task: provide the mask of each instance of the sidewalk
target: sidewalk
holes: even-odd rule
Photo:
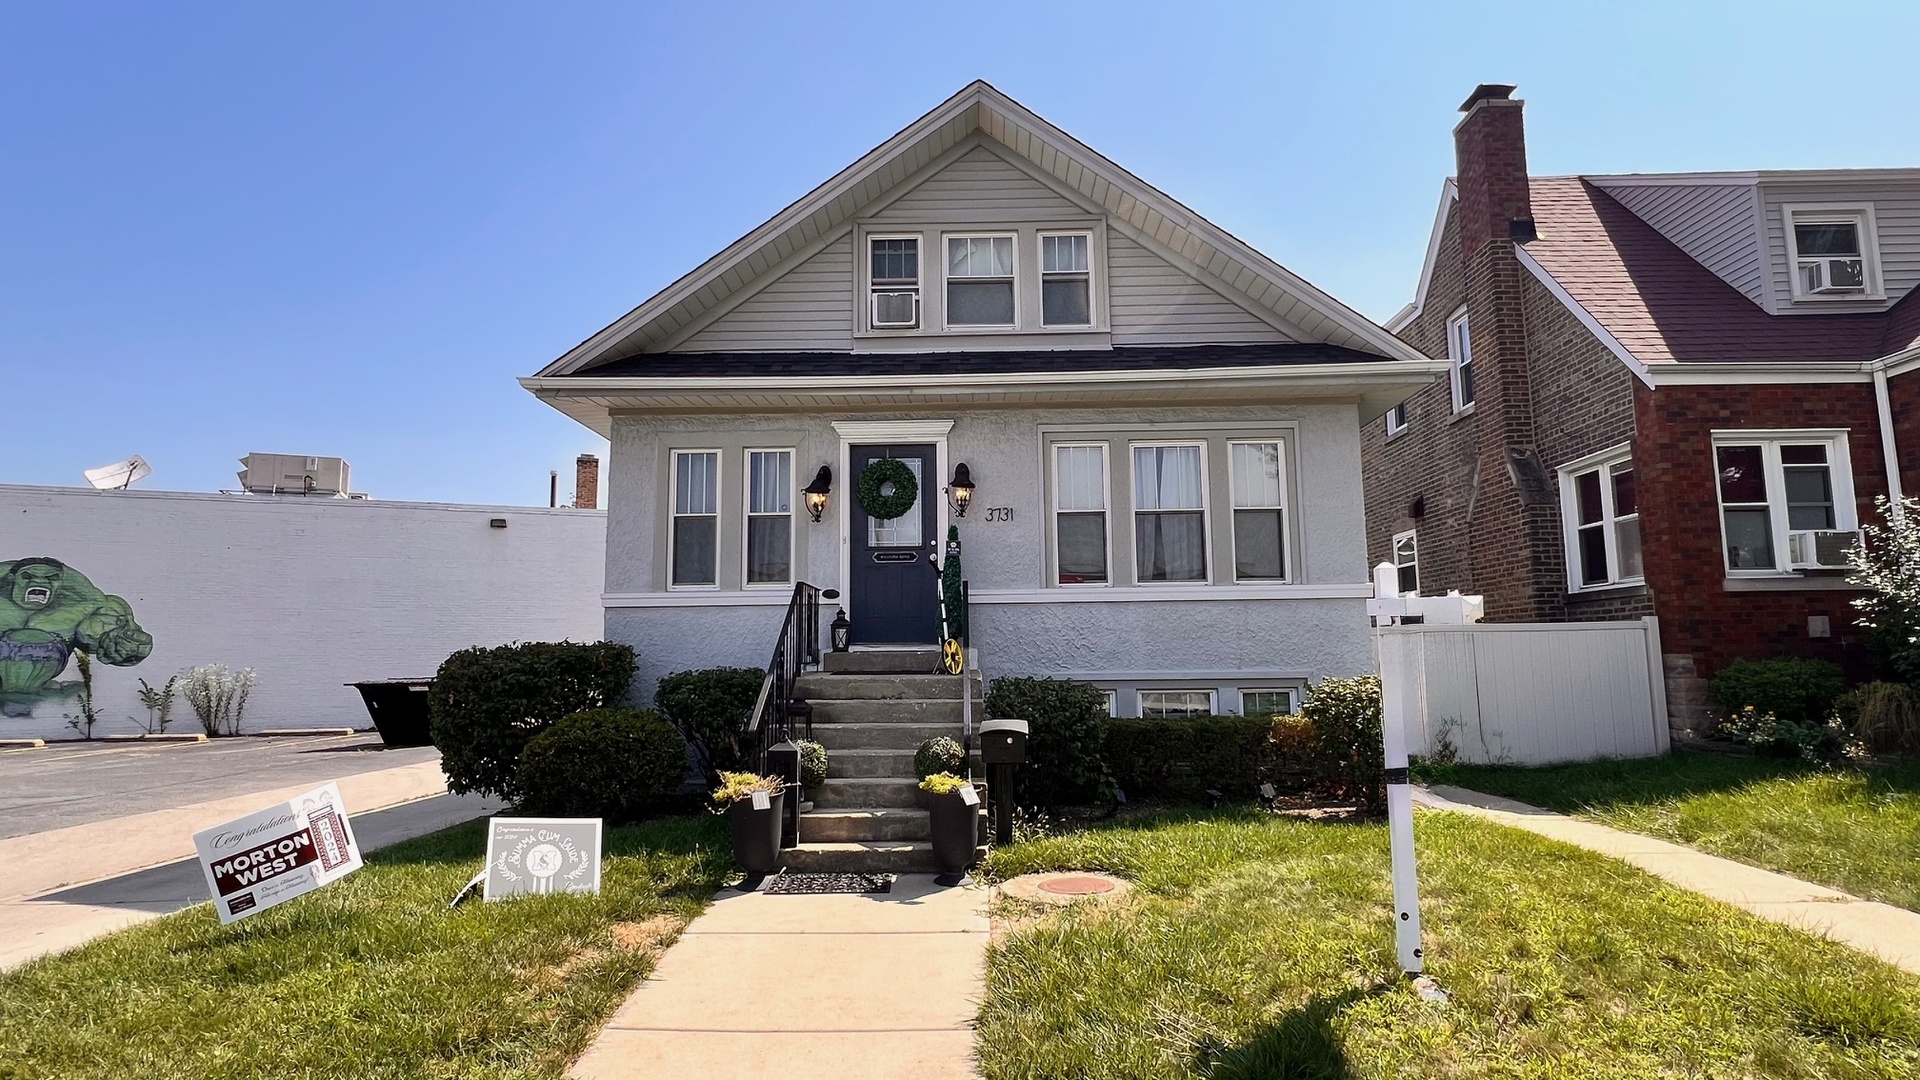
[[[194,857],[192,833],[311,789],[317,784],[304,784],[0,840],[0,972],[39,956],[70,949],[99,936],[206,900],[205,880]],[[370,850],[492,812],[490,800],[448,795],[438,761],[342,777],[338,783],[362,848]]]
[[[1416,788],[1414,798],[1421,805],[1471,814],[1625,861],[1674,884],[1747,911],[1774,922],[1826,936],[1876,956],[1911,973],[1920,974],[1920,913],[1860,898],[1782,874],[1700,852],[1696,849],[1574,818],[1512,800],[1448,786],[1435,786],[1432,790]]]
[[[911,1076],[925,1080],[973,1080],[972,1021],[984,991],[988,891],[979,887],[939,888],[928,875],[901,875],[888,895],[769,895],[725,890],[666,953],[653,975],[626,1001],[569,1074],[577,1080],[635,1080],[654,1077],[755,1078],[789,1072],[862,1080]]]

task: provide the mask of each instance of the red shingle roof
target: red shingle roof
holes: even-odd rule
[[[1539,237],[1524,247],[1558,283],[1635,356],[1648,363],[1754,361],[1868,361],[1920,342],[1920,289],[1884,313],[1773,316],[1688,255],[1612,197],[1579,177],[1532,178],[1531,197]]]

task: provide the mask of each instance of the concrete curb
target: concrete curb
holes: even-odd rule
[[[118,744],[133,743],[178,744],[194,745],[208,743],[209,737],[202,733],[149,733],[151,734],[108,735],[100,737],[94,741]]]

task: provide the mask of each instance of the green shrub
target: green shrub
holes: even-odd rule
[[[1090,684],[1049,678],[1005,677],[992,681],[985,704],[990,717],[1026,720],[1029,725],[1028,764],[1021,773],[1021,800],[1028,804],[1057,805],[1094,802],[1112,797],[1113,783],[1103,758],[1109,717],[1104,692]]]
[[[1185,718],[1116,718],[1109,721],[1104,755],[1117,787],[1129,797],[1199,798],[1211,789],[1230,796],[1252,796],[1257,789],[1272,725],[1266,717],[1212,716]]]
[[[1385,807],[1383,730],[1380,680],[1374,675],[1346,678],[1328,678],[1310,687],[1299,713],[1312,723],[1321,755],[1320,768],[1328,793],[1355,800],[1368,812],[1378,812]]]
[[[1747,705],[1719,724],[1719,733],[1725,738],[1751,746],[1764,753],[1779,756],[1796,756],[1813,763],[1825,765],[1866,756],[1866,749],[1837,714],[1822,723],[1793,723]]]
[[[1329,767],[1329,758],[1323,751],[1319,733],[1312,721],[1302,714],[1280,714],[1272,718],[1263,775],[1275,785],[1277,791],[1293,794],[1305,794],[1325,786]]]
[[[766,674],[756,668],[724,667],[675,672],[660,680],[655,695],[655,706],[681,733],[691,747],[703,772],[711,781],[721,773],[747,767],[743,734]]]
[[[800,753],[800,774],[803,787],[810,788],[818,787],[828,779],[829,771],[829,762],[828,753],[823,744],[813,740],[802,739],[794,741]]]
[[[960,792],[970,782],[950,772],[937,772],[922,778],[918,786],[920,790],[933,794],[952,794]]]
[[[576,713],[553,724],[528,741],[519,761],[518,782],[523,812],[562,817],[602,817],[610,823],[633,822],[659,807],[679,790],[687,772],[685,743],[676,730],[656,713],[627,708],[605,708]]]
[[[944,772],[958,774],[966,772],[967,755],[963,746],[957,741],[945,735],[922,741],[914,756],[914,768],[916,776],[923,779],[931,775]]]
[[[627,695],[636,669],[632,647],[614,642],[587,643],[518,643],[494,648],[475,647],[455,653],[439,666],[429,696],[432,740],[439,751],[450,792],[479,792],[518,801],[517,775],[521,755],[529,739],[570,714],[616,705]]]
[[[1871,682],[1844,693],[1835,703],[1834,712],[1844,726],[1874,751],[1920,755],[1920,706],[1909,687],[1899,683]]]
[[[1749,707],[1761,714],[1771,714],[1783,723],[1806,727],[1823,727],[1837,698],[1846,690],[1846,680],[1839,666],[1826,661],[1784,657],[1766,660],[1736,659],[1719,670],[1709,684],[1709,697],[1726,715],[1734,715]]]

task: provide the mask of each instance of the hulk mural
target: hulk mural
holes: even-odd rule
[[[131,607],[123,598],[105,594],[79,572],[52,558],[33,557],[0,562],[0,705],[6,713],[17,715],[29,709],[36,698],[59,693],[65,688],[50,682],[65,668],[73,650],[84,649],[98,662],[119,666],[137,665],[152,652],[153,640],[135,621]]]

